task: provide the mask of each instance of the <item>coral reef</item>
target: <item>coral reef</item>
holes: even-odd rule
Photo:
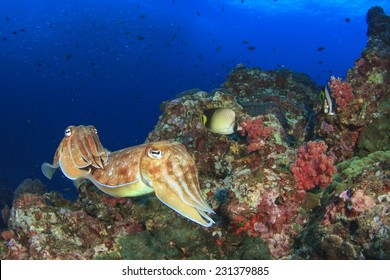
[[[362,158],[356,157],[337,165],[338,173],[337,178],[331,185],[323,197],[323,201],[296,241],[295,258],[326,259],[390,259],[390,241],[389,237],[390,223],[389,217],[390,203],[390,151],[379,151]]]
[[[8,227],[1,232],[0,259],[289,259],[389,259],[390,151],[389,97],[390,93],[390,20],[380,7],[372,7],[367,16],[369,38],[365,49],[347,74],[345,81],[330,76],[329,86],[336,103],[335,115],[325,113],[318,95],[320,88],[306,76],[286,69],[267,71],[238,65],[228,76],[222,87],[210,93],[197,90],[183,92],[176,99],[164,102],[161,106],[162,113],[153,131],[148,135],[147,142],[169,140],[182,143],[197,164],[202,194],[216,214],[212,217],[216,224],[206,229],[180,216],[160,203],[155,196],[132,198],[115,198],[104,194],[86,182],[79,187],[79,198],[75,201],[67,200],[57,193],[45,193],[21,189],[8,213],[4,211]],[[230,136],[216,134],[207,130],[199,120],[200,112],[212,108],[228,108],[234,110],[241,130]]]
[[[373,7],[368,12],[367,16],[368,30],[367,34],[369,35],[367,45],[363,51],[361,57],[356,60],[354,66],[348,71],[346,81],[331,78],[330,85],[335,87],[339,87],[351,97],[348,102],[343,102],[341,106],[336,106],[336,115],[329,115],[321,113],[317,115],[317,123],[327,124],[316,128],[316,132],[319,137],[325,141],[337,158],[338,162],[351,158],[357,153],[363,155],[380,150],[388,149],[389,145],[389,140],[387,136],[390,132],[389,115],[390,73],[390,50],[389,39],[390,19],[380,7]]]
[[[10,222],[13,228],[8,231],[3,231],[2,235],[4,246],[8,247],[6,258],[11,259],[161,259],[221,259],[240,258],[261,259],[270,257],[267,252],[267,248],[261,240],[253,240],[249,238],[240,239],[236,236],[227,234],[226,230],[217,227],[207,230],[188,221],[177,217],[172,217],[173,212],[165,207],[154,197],[135,199],[108,198],[93,187],[83,185],[80,190],[80,198],[74,203],[64,199],[56,193],[48,193],[41,195],[26,193],[14,201]],[[253,245],[258,249],[249,253],[249,248],[253,249]]]

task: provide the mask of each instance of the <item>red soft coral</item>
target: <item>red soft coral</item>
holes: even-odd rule
[[[343,82],[340,77],[336,79],[334,76],[331,76],[331,80],[328,84],[332,94],[332,96],[335,100],[337,105],[341,107],[347,104],[350,100],[354,98],[351,85],[347,82]]]
[[[265,144],[265,141],[269,136],[271,132],[271,128],[269,127],[264,127],[262,121],[262,119],[258,118],[253,120],[249,117],[248,117],[240,123],[241,129],[242,127],[241,134],[243,136],[247,135],[246,136],[248,142],[247,151],[250,152],[257,151],[261,149]]]
[[[336,171],[336,168],[334,164],[334,157],[331,155],[326,155],[327,145],[322,141],[319,142],[309,141],[306,146],[299,147],[298,152],[298,158],[296,162],[290,166],[290,170],[291,170],[294,176],[295,180],[297,184],[297,188],[301,190],[308,190],[313,189],[317,185],[323,188],[327,187],[333,180],[333,176]]]

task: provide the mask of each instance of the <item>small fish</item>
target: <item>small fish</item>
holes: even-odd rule
[[[245,44],[249,44],[249,41],[247,40],[243,40],[242,43]]]
[[[320,92],[320,98],[324,103],[324,113],[325,113],[329,115],[335,115],[334,108],[333,103],[334,105],[333,99],[330,94],[326,86],[325,86],[323,91]]]
[[[252,51],[256,49],[256,47],[254,46],[250,46],[246,48],[251,51]]]
[[[200,17],[200,12],[199,11],[196,12],[198,17],[199,15]]]
[[[10,20],[8,16],[5,17],[5,18],[8,23]]]
[[[72,54],[71,53],[67,53],[69,54],[66,54],[66,60],[70,60],[72,58]]]
[[[318,61],[318,64],[323,64],[323,61]]]
[[[140,18],[143,19],[147,16],[145,15],[141,15]]]
[[[241,0],[241,3],[244,3],[244,0]]]
[[[144,40],[144,36],[137,36],[137,39],[140,40]]]
[[[318,48],[317,51],[322,51],[326,48],[324,47],[322,47],[322,46]]]
[[[219,52],[221,50],[221,46],[219,46],[216,48],[216,52]]]
[[[25,32],[27,30],[23,28],[22,29],[21,27],[20,32]]]
[[[345,17],[345,22],[348,23],[349,23],[351,19],[348,17],[346,19]]]
[[[213,108],[204,111],[200,116],[201,123],[203,124],[205,128],[214,133],[226,135],[232,134],[236,132],[237,130],[236,114],[233,110],[225,108]]]

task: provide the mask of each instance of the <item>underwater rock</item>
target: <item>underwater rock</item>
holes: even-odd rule
[[[46,192],[46,188],[45,187],[41,181],[37,179],[34,180],[30,179],[25,179],[16,189],[14,192],[14,199],[18,199],[22,194],[27,193],[38,194],[42,194]]]
[[[215,226],[211,229],[198,226],[185,219],[166,207],[162,206],[156,197],[147,197],[136,199],[129,198],[124,201],[120,199],[112,198],[117,201],[107,200],[106,196],[91,185],[82,185],[79,201],[71,202],[64,199],[56,193],[47,193],[42,195],[25,193],[15,200],[11,213],[10,225],[12,229],[8,231],[3,231],[2,236],[0,255],[5,259],[160,259],[236,259],[245,258],[266,259],[270,258],[266,244],[261,240],[257,240],[230,234],[226,229]],[[258,247],[258,252],[252,249]]]
[[[357,154],[362,155],[366,155],[373,152],[381,150],[390,150],[390,111],[390,98],[386,99],[378,103],[378,110],[376,113],[376,117],[369,125],[362,128],[359,134],[359,137],[357,143]]]
[[[302,142],[312,134],[311,129],[310,121],[315,119],[313,108],[320,102],[318,96],[320,89],[308,75],[294,72],[285,68],[278,70],[263,71],[257,68],[247,68],[240,63],[228,76],[222,87],[231,92],[236,97],[237,101],[243,108],[245,113],[253,117],[261,115],[273,114],[278,119],[290,141]]]
[[[366,17],[366,21],[368,25],[367,36],[380,39],[382,41],[388,45],[390,45],[390,17],[386,15],[382,7],[376,6],[371,8],[370,8],[368,12]]]

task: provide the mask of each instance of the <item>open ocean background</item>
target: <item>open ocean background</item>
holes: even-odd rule
[[[160,114],[161,101],[174,99],[181,91],[197,88],[208,91],[220,86],[229,72],[239,63],[268,70],[284,67],[307,74],[320,85],[325,85],[332,75],[345,78],[346,72],[360,55],[366,43],[366,12],[372,6],[378,5],[383,7],[386,13],[390,13],[390,1],[332,0],[328,1],[262,0],[207,1],[203,0],[162,0],[148,1],[102,0],[98,1],[46,0],[0,0],[0,190],[15,189],[25,178],[40,179],[49,190],[66,190],[65,195],[71,197],[76,194],[71,182],[58,172],[50,182],[42,175],[40,167],[43,162],[52,162],[54,153],[64,134],[64,130],[68,125],[93,124],[98,129],[102,144],[111,151],[142,143],[153,128]]]

